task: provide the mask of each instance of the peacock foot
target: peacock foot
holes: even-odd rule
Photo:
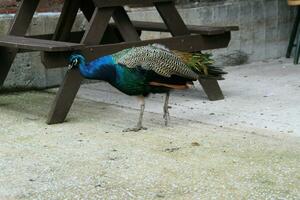
[[[142,126],[136,126],[136,127],[124,129],[123,132],[137,132],[143,130],[147,130],[147,128]]]

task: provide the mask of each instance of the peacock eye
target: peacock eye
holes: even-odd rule
[[[74,66],[78,65],[78,61],[79,63],[78,59],[74,59],[72,65],[73,63],[73,67]]]

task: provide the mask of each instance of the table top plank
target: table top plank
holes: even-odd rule
[[[140,39],[140,37],[128,15],[123,7],[117,7],[115,13],[114,11],[113,17],[116,27],[122,36],[122,38],[126,41],[139,41]]]

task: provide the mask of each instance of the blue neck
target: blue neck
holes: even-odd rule
[[[110,82],[114,80],[116,75],[115,68],[116,63],[115,62],[112,56],[105,56],[100,58],[99,58],[87,64],[86,63],[84,60],[80,62],[79,69],[80,69],[80,73],[86,78],[91,79],[104,80]]]

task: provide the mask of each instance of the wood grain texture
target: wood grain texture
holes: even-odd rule
[[[175,0],[93,0],[93,1],[97,7],[109,7],[116,6],[131,5],[148,4],[146,5],[152,4],[158,2],[171,2]]]
[[[24,37],[15,36],[11,36],[7,35],[0,38],[0,46],[13,48],[18,49],[26,49],[34,51],[47,51],[51,52],[70,51],[82,49],[84,45],[76,43],[63,42],[57,41],[39,39]]]

